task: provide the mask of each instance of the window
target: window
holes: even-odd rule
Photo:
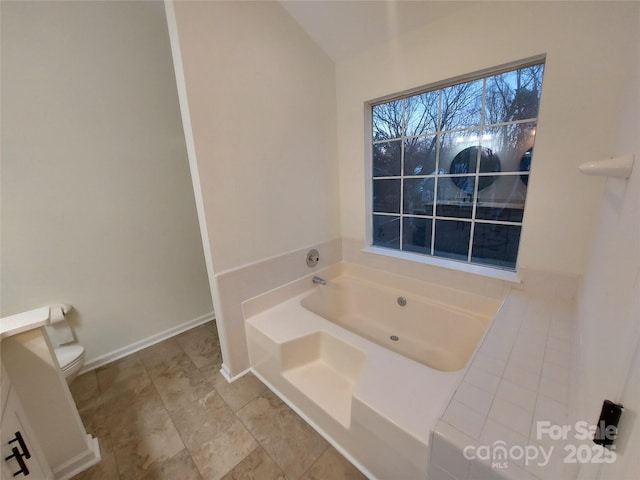
[[[487,75],[374,104],[371,108],[371,242],[374,246],[509,270],[515,270],[534,143],[544,64],[539,60],[535,63],[521,64],[514,68],[495,71]]]

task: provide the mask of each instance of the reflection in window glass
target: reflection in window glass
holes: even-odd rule
[[[431,219],[415,217],[403,217],[403,245],[405,250],[413,252],[426,254],[430,253],[431,247],[432,223]]]
[[[396,141],[384,142],[374,144],[373,149],[373,177],[399,176],[401,173],[401,156],[402,152],[401,147],[401,141]]]
[[[473,262],[503,267],[508,267],[516,263],[521,227],[514,225],[508,225],[492,223],[475,223],[472,259]]]
[[[544,65],[540,62],[435,89],[429,89],[422,92],[372,106],[372,197],[373,223],[372,241],[374,245],[510,270],[515,270],[535,139]]]
[[[404,180],[403,209],[403,213],[413,215],[424,215],[422,216],[432,215],[433,211],[434,197],[435,179],[432,177],[428,178],[408,178]]]
[[[476,147],[480,144],[479,139],[481,135],[479,130],[475,129],[449,133],[444,133],[440,135],[440,148],[438,158],[438,165],[439,173],[451,173],[451,166],[454,159],[463,152],[472,147]]]
[[[400,217],[396,216],[373,215],[373,244],[379,246],[387,247],[396,249],[400,247]]]
[[[527,186],[521,175],[516,174],[514,175],[505,175],[497,176],[495,183],[488,188],[479,192],[475,218],[485,220],[491,220],[522,223]]]
[[[436,220],[434,247],[437,256],[455,259],[456,260],[466,261],[468,256],[469,242],[471,227],[471,222],[443,220]]]
[[[457,154],[452,161],[450,166],[449,173],[453,175],[478,174],[478,190],[482,191],[495,182],[496,177],[491,175],[482,175],[488,173],[499,172],[501,169],[500,159],[491,149],[484,147],[468,147]],[[472,196],[475,191],[475,180],[476,176],[470,178],[468,177],[452,177],[453,183],[461,190]],[[478,158],[480,161],[480,166],[478,170]]]
[[[437,190],[436,215],[445,217],[466,218],[471,218],[473,211],[473,196],[475,180],[476,176],[458,176],[460,177],[439,178]]]
[[[400,213],[400,187],[401,183],[399,179],[376,179],[373,183],[373,206],[375,212],[396,213]]]
[[[421,175],[431,175],[435,173],[436,164],[437,144],[438,136],[433,135],[424,137],[415,137],[405,140],[404,149],[404,176]]]
[[[535,122],[526,122],[524,123],[511,124],[497,127],[489,127],[485,129],[481,141],[482,146],[489,149],[500,159],[501,171],[506,172],[514,172],[519,171],[524,167],[521,163],[522,156],[533,147],[535,136],[535,130],[536,126]]]

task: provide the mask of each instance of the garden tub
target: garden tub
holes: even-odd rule
[[[312,282],[313,274],[243,303],[251,370],[257,376],[371,479],[405,478],[409,479],[426,478],[430,430],[442,413],[501,303],[501,299],[487,297],[353,264],[340,263],[314,273],[326,281],[324,285]]]

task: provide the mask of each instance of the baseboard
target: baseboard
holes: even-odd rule
[[[101,460],[101,455],[98,440],[87,433],[87,450],[58,466],[53,469],[53,475],[55,480],[68,480],[97,463]]]
[[[234,382],[245,375],[251,371],[251,369],[249,368],[232,377],[230,373],[229,369],[224,362],[221,366],[220,372],[223,377],[228,383],[232,383]]]
[[[195,327],[199,326],[215,319],[215,313],[211,312],[202,316],[136,342],[93,359],[86,362],[80,373],[81,374],[88,372],[148,347],[177,335]]]

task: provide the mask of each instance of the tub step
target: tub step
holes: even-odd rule
[[[283,377],[345,427],[349,428],[351,421],[351,404],[353,387],[354,383],[347,377],[343,375],[321,359],[319,359],[295,368],[283,372]]]

